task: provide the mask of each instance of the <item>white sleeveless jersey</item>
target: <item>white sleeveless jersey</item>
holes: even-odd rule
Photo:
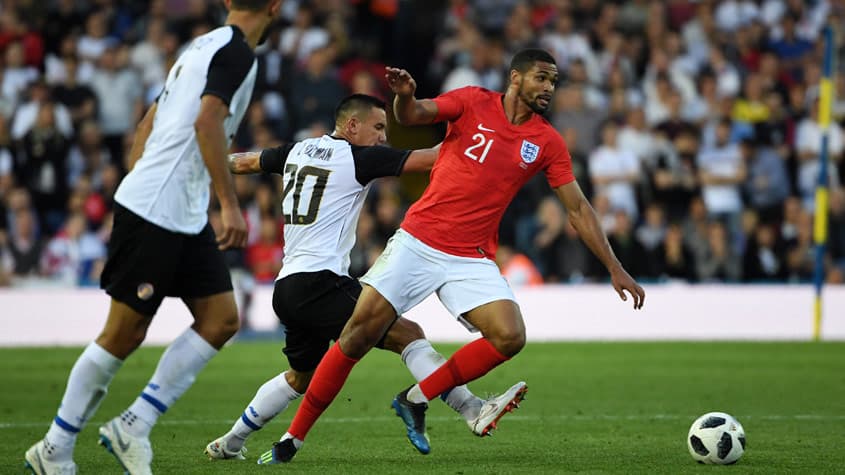
[[[285,219],[284,235],[285,241],[285,255],[282,268],[277,279],[296,273],[329,270],[338,275],[347,275],[350,262],[349,254],[355,244],[357,223],[370,183],[378,177],[399,175],[410,152],[382,146],[363,147],[351,145],[345,140],[325,135],[262,152],[261,167],[264,171],[282,174],[284,184],[282,209]]]
[[[210,193],[210,177],[200,152],[194,127],[199,112],[202,95],[210,94],[220,97],[229,107],[230,113],[223,123],[228,144],[237,130],[251,99],[257,68],[254,52],[247,43],[241,30],[235,26],[226,25],[196,38],[180,56],[169,72],[162,92],[158,98],[152,131],[145,144],[143,153],[131,172],[124,178],[115,194],[116,201],[139,216],[161,227],[175,232],[198,234],[206,224]]]

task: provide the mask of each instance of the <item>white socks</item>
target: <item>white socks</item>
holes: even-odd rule
[[[419,384],[416,384],[412,387],[411,387],[406,395],[406,398],[409,402],[417,404],[425,403],[429,402],[429,401],[422,392]]]
[[[164,352],[150,381],[135,401],[121,416],[125,430],[136,437],[148,437],[153,426],[161,415],[193,384],[197,375],[218,351],[192,329],[188,327]]]
[[[252,432],[259,430],[268,422],[281,412],[286,409],[290,402],[302,396],[289,385],[285,377],[286,373],[282,373],[264,383],[257,391],[254,397],[247,406],[243,413],[230,430],[224,437],[227,441],[226,448],[230,451],[237,451],[241,449],[245,441]]]
[[[426,378],[447,361],[445,358],[434,349],[429,341],[424,339],[418,339],[407,345],[401,355],[402,360],[406,365],[411,373],[418,382]],[[441,396],[449,407],[460,413],[465,420],[470,421],[477,417],[483,401],[472,393],[465,385],[461,385],[446,393],[446,397]],[[409,402],[428,402],[420,390],[417,384],[408,393]]]
[[[78,433],[99,406],[105,395],[109,384],[120,367],[123,361],[112,355],[96,343],[92,342],[87,346],[74,365],[70,373],[64,395],[56,416],[47,433],[45,440],[56,448],[52,453],[54,460],[70,459],[76,439]]]

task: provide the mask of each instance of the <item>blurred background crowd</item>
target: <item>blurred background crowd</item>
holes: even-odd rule
[[[428,97],[469,84],[504,91],[507,66],[514,52],[532,46],[545,48],[556,58],[561,78],[548,119],[566,139],[579,183],[591,200],[618,256],[632,274],[645,281],[732,282],[804,282],[813,278],[814,188],[818,177],[821,130],[817,122],[822,53],[821,31],[828,24],[845,26],[845,0],[285,0],[282,17],[258,52],[259,75],[252,104],[232,147],[237,151],[253,150],[331,132],[334,106],[345,95],[358,91],[390,99],[382,72],[385,64],[407,68],[419,83],[417,97]],[[109,235],[113,193],[126,171],[124,158],[132,142],[135,124],[160,91],[168,69],[191,39],[218,26],[226,16],[220,0],[1,0],[0,5],[0,285],[97,285]],[[605,271],[580,241],[541,174],[521,191],[502,220],[499,264],[513,285],[605,280]],[[273,281],[283,258],[278,176],[236,177],[236,186],[251,231],[248,249],[228,253],[235,277],[243,287]],[[425,184],[426,176],[382,180],[373,187],[359,224],[351,271],[356,276],[366,271]],[[845,282],[845,202],[842,128],[845,123],[845,50],[840,30],[830,141],[830,233],[824,266],[828,283]],[[409,129],[390,124],[391,145],[409,148],[430,146],[442,138],[443,127]],[[211,223],[220,221],[212,208]]]

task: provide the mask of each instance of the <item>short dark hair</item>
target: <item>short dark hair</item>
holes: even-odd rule
[[[243,10],[258,11],[264,8],[274,0],[232,0],[231,5],[232,10]]]
[[[516,70],[521,73],[526,73],[532,66],[533,68],[535,62],[544,62],[556,65],[556,62],[552,55],[543,49],[529,48],[520,51],[514,55],[510,65],[510,70]]]
[[[335,109],[335,122],[338,122],[350,114],[355,112],[368,111],[372,108],[378,108],[384,110],[386,106],[385,102],[373,96],[365,94],[353,94],[342,99]]]

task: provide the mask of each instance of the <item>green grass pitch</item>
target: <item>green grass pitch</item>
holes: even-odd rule
[[[248,441],[249,461],[210,462],[202,453],[205,444],[228,429],[260,384],[286,366],[277,343],[238,343],[228,346],[209,365],[186,395],[163,417],[151,436],[155,455],[153,471],[160,474],[317,473],[405,474],[410,473],[462,474],[563,473],[751,473],[756,474],[845,473],[845,343],[529,343],[520,355],[470,386],[479,395],[501,391],[517,380],[526,380],[530,390],[521,408],[503,419],[493,438],[473,437],[464,423],[440,401],[433,401],[427,415],[433,453],[419,456],[404,436],[404,428],[388,407],[393,395],[412,381],[397,355],[375,350],[354,369],[343,391],[313,429],[305,446],[290,465],[265,467],[255,466],[256,457],[285,431],[298,402]],[[59,403],[70,368],[81,350],[77,348],[0,349],[0,369],[5,376],[0,397],[0,473],[23,473],[23,452],[44,433]],[[143,348],[130,358],[112,384],[103,405],[79,438],[75,459],[82,474],[119,473],[115,460],[95,443],[97,426],[128,406],[152,373],[163,348]],[[734,414],[746,428],[748,444],[744,457],[734,466],[705,466],[694,463],[684,443],[690,423],[698,416],[714,409]],[[455,345],[435,345],[445,354],[452,354]]]

